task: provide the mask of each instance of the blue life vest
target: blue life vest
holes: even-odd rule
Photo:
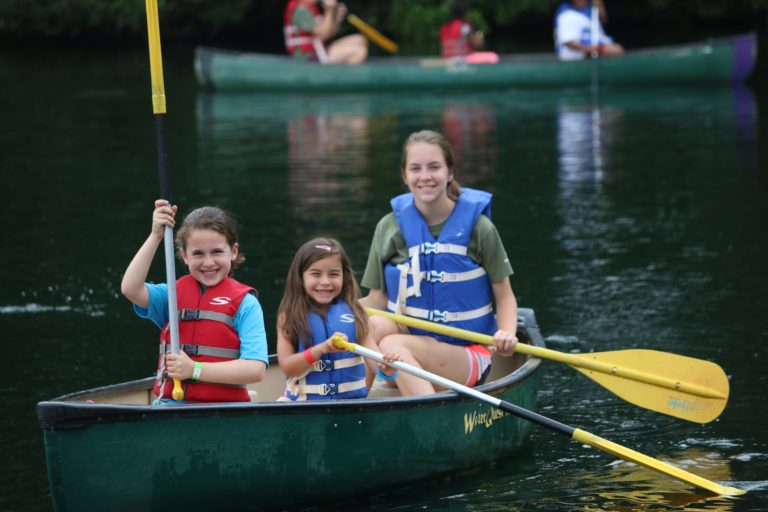
[[[388,309],[396,313],[446,324],[455,327],[492,335],[496,330],[496,323],[492,308],[492,288],[486,272],[481,266],[467,255],[467,250],[474,228],[481,214],[490,218],[491,193],[463,187],[453,210],[443,226],[438,239],[433,238],[426,222],[414,204],[413,196],[410,192],[397,197],[390,201],[408,249],[409,259],[399,265],[387,263],[384,270],[388,299]],[[452,344],[466,345],[470,342],[417,329],[409,328],[410,333],[428,335]]]
[[[324,354],[306,373],[297,377],[288,377],[286,396],[292,400],[334,400],[366,397],[368,392],[365,380],[366,368],[362,357],[351,352],[345,351]],[[356,342],[356,326],[354,313],[347,303],[342,300],[338,300],[331,304],[325,318],[314,312],[309,314],[308,321],[311,333],[310,341],[299,340],[296,352],[301,352],[319,342],[326,341],[335,331],[346,334],[350,342]]]

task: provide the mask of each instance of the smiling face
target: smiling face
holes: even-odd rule
[[[326,257],[321,258],[308,266],[302,274],[302,279],[304,291],[314,305],[319,307],[321,310],[325,310],[342,291],[343,283],[343,273],[341,257],[337,254],[333,254]]]
[[[442,150],[438,145],[426,142],[414,142],[407,147],[407,154],[402,173],[404,182],[413,194],[417,206],[435,204],[447,199],[447,190],[448,184],[453,178],[453,170],[448,167]]]
[[[229,275],[233,262],[237,258],[238,250],[238,244],[229,245],[225,236],[219,232],[209,229],[192,229],[186,239],[186,247],[181,250],[181,255],[191,274],[199,283],[207,288],[213,287],[218,284]]]

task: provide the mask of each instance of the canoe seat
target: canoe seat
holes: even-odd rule
[[[375,398],[392,397],[401,396],[400,390],[396,387],[387,386],[385,382],[379,379],[375,379],[373,384],[368,394],[368,398]]]

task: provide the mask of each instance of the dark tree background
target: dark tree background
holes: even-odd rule
[[[50,39],[142,41],[145,36],[145,3],[141,0],[50,0],[43,2],[24,0],[3,0],[0,4],[0,36],[4,39]],[[197,43],[217,43],[264,51],[282,51],[282,13],[287,0],[159,0],[163,40]],[[622,36],[623,41],[639,39],[638,44],[644,44],[642,34],[667,33],[670,38],[729,29],[763,29],[768,23],[768,0],[638,0],[632,1],[606,0],[610,15],[609,32]],[[359,0],[347,2],[349,9],[408,49],[427,50],[436,45],[438,26],[446,18],[452,0]],[[551,17],[560,0],[472,0],[470,18],[478,28],[488,32],[489,47],[503,51],[500,41],[515,41],[540,45],[551,42]]]

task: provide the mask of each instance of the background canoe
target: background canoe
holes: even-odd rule
[[[259,401],[243,404],[207,404],[154,408],[150,407],[152,378],[71,394],[38,404],[38,419],[43,429],[48,473],[56,511],[111,510],[165,510],[208,511],[291,508],[337,502],[359,495],[368,495],[422,479],[451,474],[508,457],[525,441],[532,424],[473,399],[449,391],[429,397],[384,397],[359,400],[292,403],[274,401],[284,388],[284,378],[274,360],[266,379],[255,388]],[[489,382],[477,389],[528,409],[536,408],[539,360],[519,355],[511,358],[496,357]],[[538,346],[545,345],[532,310],[521,309],[518,338]]]
[[[240,52],[200,47],[195,52],[195,68],[198,81],[204,88],[216,90],[263,91],[330,91],[445,90],[512,87],[554,87],[591,85],[593,68],[592,61],[560,62],[551,54],[502,55],[499,64],[481,65],[468,65],[464,61],[433,58],[374,58],[361,65],[322,65],[297,61],[287,56]],[[624,57],[600,59],[597,63],[597,75],[601,85],[688,84],[741,82],[751,73],[756,57],[757,50],[755,33],[741,35],[689,44],[628,51]]]

